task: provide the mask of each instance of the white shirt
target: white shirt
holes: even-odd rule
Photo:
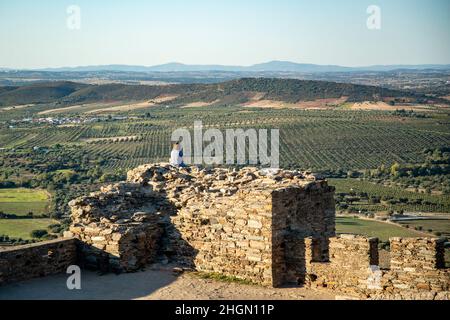
[[[180,152],[181,151],[174,149],[171,151],[170,164],[174,166],[178,166],[182,164],[183,162],[183,161],[182,157],[179,156]]]

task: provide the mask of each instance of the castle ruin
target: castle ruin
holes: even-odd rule
[[[309,173],[283,170],[272,171],[253,168],[235,169],[201,169],[194,167],[177,169],[165,164],[143,165],[128,172],[127,181],[104,187],[100,191],[71,201],[72,224],[65,234],[66,240],[58,240],[53,258],[59,267],[75,260],[83,267],[116,272],[132,272],[156,261],[167,260],[187,268],[244,279],[261,285],[277,287],[292,284],[333,289],[352,297],[366,299],[450,299],[450,270],[444,268],[444,242],[439,239],[414,238],[410,239],[391,238],[391,269],[382,271],[378,267],[378,239],[349,235],[335,236],[334,189],[323,180]],[[11,265],[26,256],[28,260],[36,252],[42,257],[43,244],[36,244],[24,249],[10,249],[0,252],[0,284],[17,280],[21,275],[13,276]],[[63,249],[68,245],[68,252],[76,252],[75,259]],[[18,259],[16,250],[26,250]],[[56,273],[57,268],[42,274]]]

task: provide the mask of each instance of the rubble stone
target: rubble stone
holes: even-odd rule
[[[211,169],[194,167],[184,168],[175,168],[167,164],[149,164],[129,171],[125,182],[103,187],[100,191],[70,202],[73,223],[69,231],[82,241],[85,264],[93,267],[123,271],[132,271],[161,256],[167,257],[179,263],[201,271],[216,272],[245,279],[267,285],[278,285],[304,277],[304,268],[295,268],[290,261],[292,252],[285,252],[283,244],[293,240],[287,234],[300,232],[304,235],[324,239],[334,235],[334,215],[333,188],[309,173],[279,170],[275,173],[253,168],[245,168],[240,170],[219,168]],[[292,279],[288,279],[283,273],[291,268]],[[108,262],[115,257],[113,268]],[[274,243],[281,248],[273,247]]]

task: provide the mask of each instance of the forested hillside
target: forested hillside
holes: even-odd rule
[[[246,78],[217,84],[184,84],[157,86],[114,84],[94,85],[82,84],[71,82],[55,82],[35,83],[30,85],[15,87],[0,87],[0,105],[9,106],[25,104],[54,103],[66,105],[77,103],[84,103],[108,101],[127,101],[152,99],[164,95],[176,95],[177,99],[172,102],[179,104],[200,101],[210,102],[217,101],[222,104],[243,103],[249,101],[255,93],[260,93],[264,99],[276,100],[291,103],[320,99],[347,97],[349,102],[372,101],[381,101],[386,99],[395,98],[418,103],[431,103],[438,102],[424,95],[401,91],[387,89],[379,87],[320,81],[312,81],[289,79],[255,78]]]

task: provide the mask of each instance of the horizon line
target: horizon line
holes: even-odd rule
[[[266,64],[275,62],[282,63],[289,63],[301,65],[328,66],[347,68],[368,68],[375,67],[406,66],[450,66],[450,63],[428,63],[406,64],[397,63],[387,64],[378,64],[362,65],[352,66],[336,64],[324,64],[304,62],[298,62],[290,60],[267,60],[269,61],[255,63],[247,65],[233,64],[208,63],[204,64],[188,63],[173,61],[157,64],[148,65],[142,64],[115,63],[99,64],[68,65],[58,66],[34,67],[29,68],[23,67],[6,67],[0,66],[0,69],[8,70],[37,71],[45,69],[73,69],[87,67],[95,67],[116,66],[139,67],[149,68],[174,64],[186,66],[195,66],[204,67],[209,66],[232,67],[240,67],[244,68],[251,67],[262,64]]]

